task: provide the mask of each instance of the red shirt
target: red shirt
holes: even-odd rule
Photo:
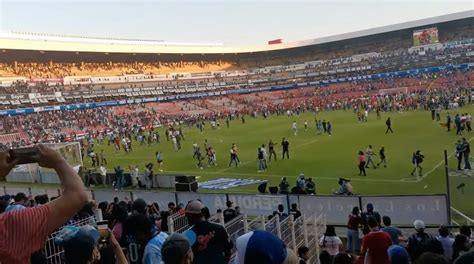
[[[392,245],[392,241],[390,235],[384,232],[380,231],[372,231],[363,237],[362,242],[362,248],[366,249],[368,250],[369,260],[368,264],[390,264],[390,263],[387,251],[390,246]]]
[[[30,263],[31,254],[44,249],[45,243],[49,232],[48,228],[49,224],[49,219],[48,219],[50,208],[46,205],[42,206],[17,210],[6,213],[0,214],[0,263],[5,264],[13,263],[17,264]]]
[[[352,214],[348,216],[350,217],[349,218],[348,223],[347,225],[348,229],[354,230],[358,230],[359,226],[361,222],[361,217],[357,215],[357,216]]]

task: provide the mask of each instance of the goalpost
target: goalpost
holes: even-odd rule
[[[36,162],[31,164],[25,164],[16,166],[6,178],[7,182],[15,182],[38,183],[59,183],[59,179],[56,173],[53,169],[45,168],[40,167]],[[54,149],[60,153],[64,158],[68,164],[72,166],[77,171],[79,167],[83,165],[82,160],[81,152],[81,148],[79,142],[68,142],[64,143],[57,143],[43,144]]]

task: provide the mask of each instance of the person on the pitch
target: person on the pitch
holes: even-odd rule
[[[392,134],[393,132],[393,131],[391,127],[391,120],[389,116],[386,121],[386,127],[387,125],[386,134],[390,131]]]
[[[289,158],[289,144],[288,140],[285,139],[287,138],[283,138],[281,143],[283,151],[282,158],[283,160],[285,156],[285,153],[288,160]]]
[[[366,154],[365,152],[367,159],[367,160],[365,168],[369,168],[369,164],[373,164],[372,165],[375,170],[376,166],[373,160],[373,156],[375,155],[374,153],[371,145],[370,144],[366,150]]]
[[[382,146],[380,150],[379,151],[380,162],[377,165],[377,167],[381,165],[383,163],[385,168],[386,166],[387,168],[386,161],[385,150],[383,146]]]
[[[359,151],[358,156],[358,160],[359,176],[366,176],[365,166],[366,162],[364,153],[363,151]]]
[[[447,124],[446,122],[447,128],[447,132],[450,132],[451,131],[451,127],[452,119],[450,114],[449,113],[448,111],[447,116]]]
[[[271,139],[268,144],[269,152],[269,161],[271,161],[272,155],[275,161],[277,160],[276,155],[276,153],[274,149],[275,144],[274,144]]]
[[[456,155],[455,153],[458,162],[457,163],[457,170],[460,171],[461,171],[461,165],[463,156],[464,148],[463,142],[460,140],[458,140],[456,144]]]
[[[412,170],[411,175],[414,176],[414,174],[418,169],[418,175],[421,176],[422,176],[422,170],[421,163],[423,162],[424,156],[421,152],[422,151],[418,150],[417,151],[413,153],[412,160],[413,166],[414,164],[414,169]]]

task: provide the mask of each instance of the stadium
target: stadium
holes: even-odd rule
[[[111,263],[122,263],[119,255],[123,253],[126,263],[142,263],[145,247],[132,250],[126,231],[140,207],[144,214],[154,219],[162,234],[181,233],[187,238],[199,224],[190,220],[197,199],[207,222],[222,226],[231,245],[224,253],[224,260],[213,262],[190,242],[195,262],[163,262],[175,263],[258,263],[249,261],[248,252],[239,258],[241,236],[268,233],[285,246],[285,261],[263,263],[302,263],[289,261],[291,251],[306,263],[336,263],[337,256],[325,242],[331,228],[336,228],[339,242],[356,263],[363,263],[364,256],[372,258],[364,241],[369,228],[387,228],[381,217],[389,216],[393,225],[401,228],[400,246],[410,254],[411,264],[426,252],[439,253],[430,249],[413,249],[413,227],[436,237],[441,224],[450,229],[450,236],[460,239],[474,225],[474,181],[470,166],[471,118],[474,81],[474,17],[471,10],[457,13],[326,37],[287,43],[279,39],[252,46],[229,46],[219,43],[184,43],[126,38],[108,38],[21,32],[4,33],[0,37],[0,144],[5,153],[23,149],[34,151],[31,161],[15,165],[2,184],[2,216],[21,215],[13,206],[32,207],[52,198],[67,199],[72,184],[64,184],[64,171],[41,159],[41,155],[55,155],[31,147],[40,143],[58,151],[82,184],[74,190],[84,192],[89,203],[78,201],[81,210],[72,210],[66,221],[47,232],[47,243],[39,253],[46,263],[68,263],[67,230],[91,225],[100,230],[103,219],[118,239],[101,249],[114,248],[115,242],[120,244]],[[354,230],[346,220],[356,206],[363,215],[355,226],[356,242],[349,242]],[[23,263],[23,253],[13,257],[0,254],[0,263]],[[444,251],[447,263],[453,263],[461,254],[455,257]],[[374,215],[379,225],[371,227],[368,215]],[[323,254],[330,254],[335,262],[325,262]],[[306,259],[299,250],[304,247],[310,250]],[[125,219],[116,215],[124,211]]]

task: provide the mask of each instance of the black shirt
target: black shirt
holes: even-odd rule
[[[288,150],[289,146],[289,142],[287,140],[283,140],[285,141],[282,141],[282,144],[283,150]]]
[[[235,210],[231,208],[228,208],[224,210],[223,213],[224,218],[224,222],[227,222],[231,220],[237,216],[237,215]]]
[[[191,229],[186,231],[184,234],[190,242],[194,255],[194,259],[193,264],[223,264],[227,263],[231,255],[232,244],[229,239],[227,232],[222,225],[207,222],[206,220],[195,224]]]

